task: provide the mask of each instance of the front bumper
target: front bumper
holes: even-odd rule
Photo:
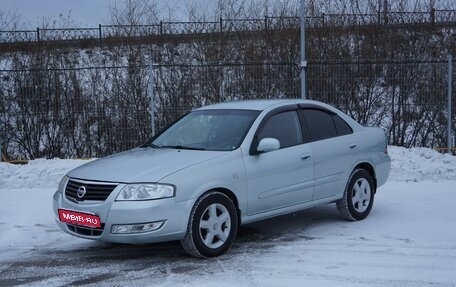
[[[124,184],[119,184],[108,197],[104,202],[87,202],[75,203],[65,198],[64,194],[57,191],[54,195],[53,200],[53,208],[57,224],[64,231],[75,236],[88,239],[92,239],[106,242],[127,243],[150,243],[177,240],[183,239],[186,232],[188,221],[192,206],[189,201],[178,202],[175,198],[169,198],[156,200],[140,201],[115,201],[118,192],[123,188]],[[103,228],[95,232],[80,232],[81,230],[65,223],[61,222],[58,215],[58,209],[66,209],[83,212],[93,213],[100,217]],[[138,224],[151,222],[164,221],[163,225],[159,229],[142,233],[118,234],[111,233],[112,225],[119,224]]]

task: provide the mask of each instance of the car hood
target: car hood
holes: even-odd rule
[[[227,152],[217,151],[201,151],[189,150],[167,149],[145,148],[137,148],[131,150],[113,155],[87,163],[75,169],[68,173],[69,177],[87,180],[117,182],[121,183],[146,182],[157,182],[162,178],[175,172],[197,164],[220,156]]]

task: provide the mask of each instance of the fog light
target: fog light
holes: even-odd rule
[[[158,222],[144,223],[140,224],[118,225],[113,225],[111,231],[112,234],[123,234],[142,233],[152,231],[159,229],[163,225],[164,221],[156,221]]]

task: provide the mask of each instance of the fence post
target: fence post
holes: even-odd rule
[[[264,20],[265,20],[264,27],[265,31],[269,30],[268,29],[268,17],[266,14]]]
[[[435,22],[435,8],[432,8],[430,12],[430,19],[432,24],[436,23]]]
[[[0,162],[2,162],[3,155],[2,150],[2,143],[3,141],[1,137],[0,138]]]
[[[452,55],[449,55],[448,58],[448,116],[447,121],[448,119],[447,134],[447,145],[448,153],[452,152],[451,151],[451,142],[452,138],[451,134],[452,122],[452,70],[453,72],[452,63]]]
[[[149,84],[148,91],[150,98],[150,103],[151,123],[151,128],[152,136],[156,135],[155,134],[155,104],[154,89],[154,85],[153,66],[153,61],[151,58],[149,66]]]
[[[222,20],[223,22],[222,17],[220,17],[220,24],[219,22],[220,26],[220,33],[224,32],[223,31],[223,24]]]
[[[301,0],[300,7],[300,69],[301,91],[301,97],[302,99],[306,99],[306,70],[307,66],[306,53],[306,47],[305,42],[306,44],[305,32],[306,22],[305,24],[306,18],[306,5],[305,0]]]
[[[40,40],[40,31],[39,27],[37,27],[36,32],[36,38],[39,43]]]
[[[99,40],[101,43],[102,39],[102,26],[103,25],[99,24]]]

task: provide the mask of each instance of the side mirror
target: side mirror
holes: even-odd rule
[[[280,143],[277,139],[273,138],[263,138],[258,145],[257,150],[260,153],[264,153],[280,149]]]

